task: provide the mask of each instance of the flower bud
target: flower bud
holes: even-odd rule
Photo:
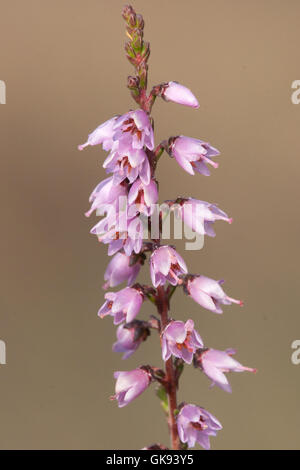
[[[165,85],[162,92],[162,96],[166,101],[170,101],[187,106],[195,108],[199,108],[199,104],[193,93],[186,87],[173,80]]]
[[[116,378],[115,395],[110,399],[114,399],[118,400],[118,405],[120,408],[125,406],[135,399],[137,397],[149,386],[151,379],[151,374],[144,369],[141,368],[130,371],[119,371],[114,373],[114,377]]]

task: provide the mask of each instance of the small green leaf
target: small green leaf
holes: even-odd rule
[[[162,386],[160,386],[156,388],[156,394],[160,400],[162,408],[167,415],[169,411],[168,404],[168,399],[166,391],[164,387]]]

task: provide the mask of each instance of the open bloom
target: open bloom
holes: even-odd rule
[[[242,371],[256,372],[256,369],[245,367],[231,357],[236,351],[232,349],[227,349],[226,351],[222,351],[213,349],[199,349],[194,356],[194,365],[202,370],[212,382],[211,386],[216,385],[225,391],[231,393],[232,390],[227,378],[224,373],[229,372],[244,372]]]
[[[194,328],[194,323],[191,319],[186,322],[178,321],[171,321],[164,330],[162,336],[162,356],[164,361],[166,361],[173,355],[178,358],[182,359],[190,365],[193,359],[193,355],[197,349],[203,347],[203,342],[198,332]]]
[[[151,174],[149,161],[146,153],[142,148],[138,149],[131,147],[131,138],[125,138],[116,144],[104,162],[103,166],[106,170],[107,173],[113,173],[113,180],[115,185],[121,182],[126,178],[132,183],[133,183],[139,175],[144,184],[149,184]]]
[[[118,399],[118,405],[120,408],[125,406],[135,399],[137,397],[149,386],[151,379],[150,374],[146,371],[142,369],[135,369],[131,371],[119,371],[114,373],[114,377],[116,378],[115,394],[112,399]]]
[[[106,282],[103,287],[106,289],[110,287],[114,287],[123,282],[127,281],[128,286],[132,285],[137,277],[140,270],[141,264],[138,262],[132,265],[131,264],[131,258],[123,253],[116,253],[109,263],[104,274],[104,278]]]
[[[222,304],[227,305],[234,303],[238,304],[242,306],[244,302],[230,297],[226,295],[221,286],[224,281],[223,280],[217,281],[201,275],[188,280],[187,285],[187,290],[190,296],[198,303],[203,307],[215,313],[219,314],[223,313],[221,306]]]
[[[91,229],[91,233],[98,237],[99,242],[109,245],[108,254],[110,256],[123,249],[126,255],[130,256],[134,251],[137,255],[141,250],[144,234],[144,229],[143,220],[138,216],[129,217],[128,212],[129,207],[127,207],[122,211],[115,210],[115,206],[106,207],[107,216],[102,219]]]
[[[120,198],[125,198],[127,195],[127,183],[118,184],[114,184],[113,177],[109,177],[98,184],[91,194],[89,200],[92,204],[91,203],[91,208],[85,214],[88,218],[94,210],[102,211],[108,204],[116,203],[116,207],[120,206],[119,205]]]
[[[183,406],[178,415],[177,420],[178,433],[181,441],[188,444],[188,447],[194,447],[196,442],[198,443],[206,450],[210,450],[210,436],[216,436],[218,431],[223,428],[218,420],[210,413],[204,409],[195,405],[188,404]]]
[[[104,318],[105,316],[110,315],[114,317],[114,324],[119,324],[125,320],[128,323],[134,320],[138,313],[140,309],[143,302],[143,294],[136,289],[130,287],[126,287],[118,292],[109,292],[105,294],[106,301],[99,310],[98,314],[100,318]]]
[[[136,350],[139,346],[142,341],[146,340],[150,332],[148,328],[144,326],[143,322],[135,320],[129,324],[125,324],[120,325],[117,329],[117,340],[113,346],[113,352],[119,352],[124,353],[121,359],[126,359],[130,357]]]
[[[153,130],[148,116],[143,110],[139,109],[134,111],[130,111],[127,113],[119,117],[114,124],[114,133],[113,140],[121,143],[124,138],[128,143],[128,136],[130,139],[130,144],[133,149],[141,149],[145,146],[150,150],[154,150],[154,139]]]
[[[162,246],[155,250],[151,256],[150,261],[150,272],[153,285],[157,287],[165,284],[167,281],[174,286],[183,282],[179,278],[180,275],[187,273],[187,267],[182,257],[176,252],[174,248],[167,246]]]
[[[179,208],[179,215],[182,219],[184,223],[190,227],[193,231],[198,233],[201,235],[206,235],[214,237],[215,233],[212,226],[214,222],[218,220],[222,220],[232,224],[232,218],[229,218],[228,215],[214,204],[192,198],[189,198],[183,202]]]
[[[195,108],[199,108],[199,104],[196,98],[192,92],[186,87],[175,81],[172,81],[167,83],[164,87],[162,92],[162,96],[166,101],[170,101],[187,106]]]
[[[81,150],[90,145],[91,146],[102,144],[104,150],[109,151],[112,147],[114,142],[113,139],[114,131],[114,127],[116,120],[119,116],[114,116],[114,117],[105,122],[97,127],[93,132],[88,135],[87,141],[83,144],[78,146],[78,149]]]
[[[218,163],[214,162],[211,158],[219,155],[219,151],[206,142],[196,139],[184,136],[180,136],[175,138],[171,146],[171,154],[182,168],[190,174],[193,175],[197,172],[207,176],[210,174],[209,170],[206,164],[209,164],[216,168],[218,167]]]
[[[137,179],[130,188],[128,196],[128,203],[131,205],[135,205],[136,210],[141,213],[143,213],[147,215],[151,215],[153,207],[153,205],[157,203],[158,199],[158,191],[156,182],[152,179],[147,186],[144,184],[141,179]]]

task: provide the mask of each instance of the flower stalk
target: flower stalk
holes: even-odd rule
[[[177,427],[175,413],[177,409],[177,386],[174,368],[173,365],[172,356],[165,362],[166,380],[166,391],[168,398],[168,423],[170,436],[171,448],[177,450],[181,448]],[[158,311],[161,315],[161,319],[162,329],[165,329],[168,324],[169,320],[168,316],[169,306],[169,300],[164,287],[160,286],[157,289],[157,305]]]

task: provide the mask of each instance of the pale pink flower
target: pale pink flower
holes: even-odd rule
[[[236,351],[233,349],[227,349],[226,351],[222,351],[213,349],[200,349],[195,353],[194,360],[194,365],[202,370],[212,382],[211,386],[216,385],[225,391],[231,393],[232,390],[225,373],[232,372],[241,372],[246,371],[255,373],[256,369],[243,366],[239,362],[232,358],[232,356]]]
[[[132,285],[139,273],[141,266],[139,262],[131,265],[131,257],[127,256],[123,253],[116,253],[109,263],[104,274],[104,278],[106,282],[103,287],[106,289],[110,287],[114,287],[120,284],[125,281],[127,281],[128,286]]]
[[[199,103],[194,95],[191,90],[186,87],[175,81],[168,82],[163,88],[162,96],[166,101],[170,101],[187,106],[195,108],[199,108]]]
[[[144,322],[135,320],[127,324],[121,324],[117,329],[117,340],[113,346],[113,351],[123,353],[122,359],[126,359],[130,357],[137,349],[142,341],[144,341],[150,333],[149,329],[144,326]]]
[[[133,149],[141,149],[145,146],[150,150],[154,150],[154,138],[152,126],[149,119],[148,115],[141,109],[137,109],[137,110],[129,112],[119,117],[116,121],[114,125],[114,135],[113,137],[114,141],[122,142],[123,139],[125,139],[127,144],[129,143]],[[128,142],[128,137],[131,139]]]
[[[134,205],[138,212],[143,213],[150,216],[153,210],[153,205],[157,203],[158,199],[158,191],[156,182],[152,179],[147,186],[144,184],[141,179],[137,179],[130,188],[128,196],[128,201],[129,205]]]
[[[89,200],[92,204],[91,203],[91,208],[85,214],[88,218],[94,210],[102,212],[107,205],[115,203],[117,208],[119,205],[118,203],[121,197],[122,198],[126,197],[128,192],[128,185],[124,182],[120,184],[114,184],[113,177],[109,177],[98,184],[91,194]]]
[[[118,400],[118,405],[120,408],[125,406],[139,396],[143,391],[147,389],[151,381],[151,377],[149,373],[143,369],[138,368],[131,371],[119,371],[114,373],[114,377],[116,378],[115,395],[110,399],[114,399]]]
[[[114,324],[118,325],[119,324],[124,321],[127,323],[133,321],[138,314],[142,305],[144,299],[142,294],[139,290],[130,287],[126,287],[118,292],[109,292],[105,294],[105,302],[99,310],[98,315],[101,319],[108,315],[115,317],[114,318]]]
[[[149,184],[151,175],[150,164],[146,152],[141,148],[131,148],[131,140],[129,136],[123,139],[115,145],[113,149],[104,162],[103,166],[106,170],[107,173],[113,173],[113,180],[115,185],[121,182],[126,178],[132,183],[139,177],[145,185]]]
[[[183,360],[190,365],[193,359],[193,355],[197,349],[203,347],[203,342],[198,332],[194,328],[194,324],[193,320],[189,320],[185,323],[181,321],[171,321],[164,330],[162,334],[162,356],[164,361],[167,361],[172,355]]]
[[[88,146],[93,146],[97,145],[102,144],[104,150],[108,151],[112,148],[113,144],[114,126],[118,116],[114,116],[114,117],[105,122],[97,127],[93,132],[88,135],[87,141],[83,144],[78,146],[78,149],[81,150]]]
[[[222,426],[215,416],[204,409],[195,405],[187,404],[181,409],[177,417],[177,425],[180,439],[183,443],[187,443],[189,447],[194,447],[197,441],[206,451],[210,449],[210,436],[216,436],[218,431],[223,428]]]
[[[212,237],[216,236],[213,227],[213,223],[218,220],[222,220],[228,222],[230,225],[232,222],[232,218],[229,218],[225,212],[218,208],[218,206],[210,203],[192,198],[187,198],[180,206],[176,206],[177,212],[182,219],[184,223],[190,227],[194,231],[202,235],[207,235]]]
[[[182,257],[177,253],[175,249],[171,247],[166,245],[167,246],[162,246],[156,249],[151,256],[150,261],[150,272],[153,285],[156,287],[163,285],[168,281],[170,284],[175,285],[183,283],[179,277],[179,276],[187,273],[187,267]]]
[[[218,163],[214,162],[211,158],[219,155],[219,151],[206,142],[196,139],[184,136],[178,136],[172,142],[170,151],[172,156],[173,156],[182,168],[190,174],[193,175],[197,172],[207,176],[210,174],[209,170],[206,164],[209,164],[216,168],[218,167]]]
[[[194,276],[188,280],[186,288],[190,296],[198,303],[203,307],[215,313],[219,314],[223,313],[221,305],[229,305],[233,303],[238,304],[242,306],[243,302],[239,300],[233,298],[226,295],[221,286],[224,281],[223,280],[217,281],[202,275],[198,276]]]

